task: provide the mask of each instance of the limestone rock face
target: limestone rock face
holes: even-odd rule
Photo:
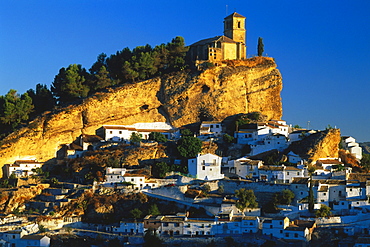
[[[55,157],[57,151],[61,145],[70,143],[82,134],[95,134],[95,131],[103,125],[127,125],[139,122],[168,122],[176,127],[204,120],[216,120],[221,121],[229,115],[259,111],[270,119],[280,119],[282,115],[282,106],[280,94],[282,87],[282,78],[273,58],[258,57],[243,61],[231,61],[225,66],[211,68],[201,72],[192,73],[184,71],[163,76],[109,90],[109,92],[99,93],[87,99],[81,105],[73,105],[54,113],[45,114],[24,128],[8,136],[1,142],[0,151],[0,166],[13,162],[18,159],[24,159],[34,157],[41,161],[46,161]]]
[[[328,130],[322,131],[312,134],[305,138],[300,141],[293,142],[285,152],[287,153],[291,151],[297,154],[302,158],[307,160],[310,162],[314,162],[320,158],[324,158],[326,157],[333,158],[337,158],[339,149],[338,147],[341,140],[340,135],[340,129],[330,129]]]
[[[2,192],[2,196],[0,199],[0,211],[4,212],[5,213],[9,213],[13,211],[22,205],[26,202],[38,195],[40,195],[44,189],[49,187],[51,185],[47,184],[37,184],[39,185],[31,186],[28,188],[20,188],[14,191],[8,192],[9,191],[4,191]]]

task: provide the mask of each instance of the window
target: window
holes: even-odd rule
[[[210,171],[212,171],[212,168],[210,168]]]
[[[238,28],[241,28],[241,24],[239,20],[238,24]]]
[[[176,227],[179,227],[179,223],[174,223],[175,228]]]
[[[283,225],[283,222],[281,221],[278,223],[281,225]]]
[[[119,134],[122,134],[122,131],[119,131]]]
[[[297,172],[297,175],[300,175],[300,172]]]
[[[272,224],[271,226],[270,224],[270,228],[273,228]]]
[[[288,237],[289,237],[289,233],[285,233],[285,236]]]
[[[323,193],[324,197],[326,194],[327,193]]]
[[[169,224],[167,223],[162,224],[167,227]]]
[[[289,175],[289,172],[287,172],[287,175]]]
[[[134,181],[134,178],[132,178],[131,181]]]
[[[205,170],[205,166],[202,166],[202,170]]]
[[[210,125],[210,128],[213,128],[213,125]]]
[[[113,131],[109,131],[110,134],[113,134]]]
[[[298,234],[296,232],[294,235],[295,238],[298,238]]]
[[[281,235],[283,232],[283,230],[280,230]]]

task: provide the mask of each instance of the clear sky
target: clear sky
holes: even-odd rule
[[[193,1],[109,0],[0,0],[0,95],[4,95],[12,88],[22,93],[40,83],[50,85],[60,68],[75,63],[80,64],[88,70],[95,61],[98,55],[103,52],[110,55],[123,48],[149,44],[153,46],[171,41],[175,36],[183,36],[188,46],[198,40],[223,34],[223,18],[235,11],[247,17],[247,43],[249,56],[256,55],[257,37],[263,37],[266,55],[274,58],[283,76],[283,119],[290,124],[297,124],[315,129],[323,129],[329,125],[340,128],[343,135],[351,135],[361,142],[370,140],[370,47],[370,0],[364,0],[300,0],[266,0],[262,1],[232,0]]]

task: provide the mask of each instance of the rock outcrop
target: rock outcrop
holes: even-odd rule
[[[285,152],[286,153],[292,151],[297,154],[303,159],[307,160],[310,162],[314,162],[320,158],[326,158],[324,157],[333,158],[338,158],[339,144],[341,140],[340,135],[340,129],[329,129],[327,130],[318,132],[310,135],[300,141],[293,142]]]
[[[19,188],[11,190],[5,190],[1,192],[0,203],[0,211],[6,213],[10,213],[14,211],[16,209],[22,206],[24,206],[24,203],[41,194],[44,189],[49,187],[51,185],[47,184],[37,184],[39,185],[34,185],[27,188]]]
[[[17,159],[24,159],[30,157],[34,157],[41,161],[46,161],[55,157],[57,152],[61,145],[70,143],[82,134],[95,134],[96,130],[105,124],[132,124],[138,122],[166,121],[176,127],[204,120],[216,120],[220,121],[231,115],[259,111],[270,119],[280,119],[282,115],[282,106],[280,94],[282,87],[282,78],[273,58],[257,57],[243,61],[227,61],[227,66],[215,67],[199,72],[179,72],[109,90],[103,93],[98,93],[91,97],[84,100],[82,104],[70,106],[58,112],[45,114],[25,127],[2,140],[0,148],[0,166],[13,162]]]

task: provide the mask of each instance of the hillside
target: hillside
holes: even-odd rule
[[[211,68],[203,71],[189,72],[183,71],[112,89],[104,93],[98,93],[91,97],[86,99],[79,105],[73,105],[59,111],[45,114],[18,131],[11,134],[1,142],[0,153],[0,165],[10,163],[17,159],[25,159],[32,156],[41,161],[47,161],[55,157],[56,153],[62,144],[72,143],[80,134],[95,134],[95,130],[106,124],[131,124],[139,122],[167,121],[176,127],[204,120],[222,120],[227,117],[235,114],[259,111],[270,119],[280,119],[282,115],[282,106],[280,94],[282,87],[282,78],[273,58],[257,57],[243,61],[231,61],[223,66]]]

